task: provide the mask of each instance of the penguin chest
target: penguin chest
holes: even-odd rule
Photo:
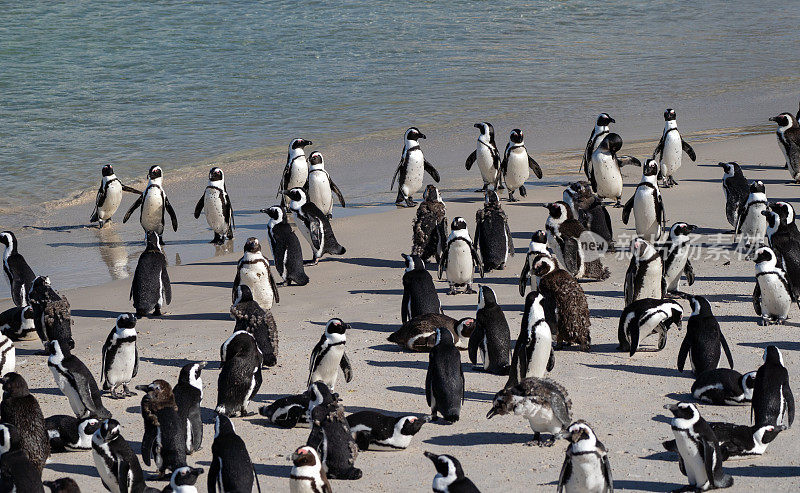
[[[102,221],[109,218],[117,211],[122,199],[122,188],[119,182],[115,180],[108,185],[106,189],[105,199],[102,206],[98,209],[98,216]]]
[[[766,274],[758,277],[758,281],[761,292],[761,299],[760,303],[763,316],[764,315],[783,319],[787,317],[791,306],[791,301],[790,294],[786,289],[779,277],[775,274]]]
[[[326,173],[319,171],[315,171],[310,173],[308,181],[308,199],[313,203],[326,215],[330,214],[332,209],[332,197],[329,179]]]
[[[549,328],[546,329],[547,334],[545,334],[543,330],[541,335],[536,336],[536,340],[532,355],[529,364],[529,370],[527,374],[528,377],[533,376],[533,377],[542,378],[545,374],[550,355],[552,339]]]
[[[123,383],[128,383],[132,379],[136,356],[135,353],[135,343],[124,343],[118,348],[108,372],[107,377],[110,383],[114,384]]]
[[[660,223],[658,220],[655,207],[657,198],[654,191],[647,187],[640,186],[635,193],[633,210],[637,235],[649,241],[653,240],[657,240],[660,235]]]
[[[645,271],[641,279],[641,284],[639,287],[638,295],[636,299],[651,298],[661,299],[662,297],[661,289],[662,281],[662,263],[660,259],[655,260],[650,262],[644,267]]]
[[[605,480],[602,471],[599,457],[593,453],[584,453],[571,455],[572,469],[572,474],[567,485],[567,491],[584,492],[605,492]]]
[[[51,366],[50,367],[57,385],[68,399],[73,412],[80,417],[84,414],[86,408],[77,389],[75,388],[63,373],[59,370],[57,366]]]
[[[248,286],[251,290],[254,299],[263,309],[271,309],[273,304],[273,295],[272,288],[269,281],[269,274],[266,265],[260,261],[255,263],[244,265],[240,270],[240,284]]]
[[[311,375],[311,381],[323,381],[332,389],[334,388],[338,377],[338,372],[341,360],[344,353],[344,345],[331,346],[327,351],[318,361]]]
[[[448,254],[448,261],[446,270],[448,282],[452,284],[466,284],[472,282],[474,269],[473,261],[471,251],[466,242],[462,241],[457,241],[451,244]]]
[[[309,174],[307,161],[304,156],[293,161],[290,171],[290,175],[286,187],[287,190],[298,187],[304,187],[308,179]]]
[[[680,168],[682,156],[682,144],[680,134],[676,131],[671,131],[666,134],[660,163],[661,171],[664,176],[670,176]]]
[[[678,450],[683,460],[687,478],[690,484],[699,487],[704,486],[708,481],[704,460],[700,452],[700,444],[690,437],[685,430],[674,430]]]
[[[667,282],[667,286],[668,290],[673,290],[677,289],[678,283],[685,267],[689,252],[689,247],[685,245],[678,247],[678,250],[668,264],[664,266],[665,271],[664,276]]]
[[[755,242],[763,243],[763,239],[766,234],[767,225],[766,221],[766,217],[762,215],[762,211],[766,211],[766,204],[758,203],[750,205],[747,209],[746,216],[741,227],[741,233],[746,239],[748,243]]]
[[[321,493],[323,482],[319,473],[319,468],[308,466],[302,466],[300,467],[294,467],[291,472],[290,487],[290,493]]]
[[[14,371],[16,362],[15,353],[15,349],[12,342],[8,337],[0,336],[0,358],[0,362],[3,364],[0,367],[0,376],[3,376],[10,372]]]
[[[505,178],[506,185],[509,190],[515,190],[525,183],[529,176],[528,157],[526,151],[520,148],[510,152],[507,163]]]
[[[495,167],[494,157],[487,146],[479,143],[476,152],[476,163],[481,173],[484,183],[495,183],[498,175],[499,169]]]
[[[530,427],[534,432],[555,433],[559,432],[562,428],[561,423],[556,419],[552,410],[549,405],[543,405],[533,404],[526,407],[525,417],[529,420]]]
[[[215,233],[222,235],[227,233],[228,228],[222,204],[222,195],[219,190],[210,188],[206,190],[204,198],[204,208],[206,215],[206,219],[209,226]]]
[[[163,232],[163,217],[164,201],[160,189],[154,187],[149,190],[145,196],[142,206],[140,222],[145,231],[154,231],[160,234]]]
[[[424,157],[421,150],[416,150],[408,153],[405,174],[405,178],[401,186],[404,187],[408,196],[418,191],[421,187],[423,182],[424,166]]]
[[[597,191],[598,195],[604,198],[616,199],[622,195],[623,182],[621,173],[615,161],[611,155],[602,153],[597,153],[593,158],[592,166],[597,186]]]
[[[115,472],[118,461],[116,460],[107,444],[103,443],[98,445],[94,443],[92,453],[96,468],[104,483],[113,491],[119,491],[118,479]]]

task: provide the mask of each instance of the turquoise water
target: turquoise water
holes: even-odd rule
[[[290,138],[301,135],[323,143],[355,138],[364,133],[397,132],[414,123],[429,130],[463,123],[469,138],[473,120],[525,123],[546,147],[580,146],[600,109],[625,113],[630,135],[646,117],[660,129],[660,115],[666,105],[677,107],[683,126],[702,130],[725,123],[762,124],[779,110],[796,108],[800,11],[786,8],[785,1],[743,2],[533,1],[462,2],[458,1],[401,2],[376,0],[368,2],[140,2],[35,2],[22,6],[5,4],[0,11],[0,164],[5,185],[0,206],[63,198],[66,193],[96,186],[101,164],[112,163],[121,174],[140,176],[153,162],[181,167],[226,153],[264,147],[264,157],[280,161]]]

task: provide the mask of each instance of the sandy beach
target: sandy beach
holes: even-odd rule
[[[264,382],[250,410],[282,396],[304,390],[309,354],[330,317],[339,317],[352,325],[346,348],[354,368],[354,381],[337,386],[347,412],[373,408],[395,414],[428,414],[423,388],[428,355],[405,352],[385,339],[400,326],[402,253],[410,251],[413,208],[338,218],[333,223],[338,239],[348,250],[344,257],[328,258],[307,270],[312,282],[304,287],[280,288],[281,302],[272,309],[280,332],[279,366],[264,371]],[[640,352],[632,357],[617,351],[617,319],[623,307],[622,286],[628,259],[614,255],[603,260],[613,273],[607,281],[582,283],[591,309],[592,353],[559,350],[551,377],[566,387],[572,400],[574,419],[586,419],[609,450],[616,490],[667,491],[686,484],[674,456],[663,451],[661,441],[673,438],[663,405],[690,399],[691,376],[676,369],[677,352],[684,333],[672,330],[662,352]],[[773,135],[755,135],[695,145],[697,164],[685,161],[677,177],[681,186],[663,191],[668,224],[681,220],[698,225],[705,246],[695,262],[696,283],[684,291],[708,297],[731,348],[737,371],[757,370],[766,344],[779,346],[791,377],[799,365],[797,334],[800,313],[793,307],[788,325],[760,327],[753,311],[754,264],[732,255],[725,217],[719,161],[739,161],[747,178],[763,180],[769,199],[796,202],[797,187],[786,184],[788,176]],[[484,491],[554,491],[567,443],[562,441],[550,448],[526,447],[532,436],[528,423],[515,415],[485,419],[493,394],[503,386],[506,378],[474,371],[462,352],[467,391],[460,421],[452,425],[426,424],[407,450],[398,452],[362,452],[355,463],[365,474],[356,482],[333,481],[334,491],[429,491],[435,468],[422,454],[423,450],[452,454],[460,460],[467,475]],[[202,450],[188,458],[190,464],[208,469],[213,432],[213,408],[216,403],[219,347],[235,326],[229,315],[230,291],[242,242],[252,234],[264,240],[263,219],[256,211],[262,205],[244,203],[239,208],[252,218],[237,233],[235,251],[170,269],[174,297],[165,317],[141,319],[137,326],[141,363],[136,385],[163,378],[175,384],[181,366],[190,361],[209,361],[203,373],[205,437]],[[565,184],[580,175],[545,176],[543,180],[528,182],[529,198],[513,205],[504,202],[517,252],[505,271],[493,272],[480,281],[494,287],[515,338],[519,330],[523,302],[516,285],[531,233],[543,227],[547,212],[542,205],[560,199]],[[71,303],[77,354],[99,378],[101,347],[118,314],[132,309],[128,296],[131,279],[119,279],[102,285],[61,291]],[[291,465],[287,457],[307,440],[308,429],[285,430],[270,425],[259,415],[233,420],[238,433],[245,439],[263,491],[286,491]],[[800,448],[791,429],[780,435],[761,458],[727,462],[724,469],[736,479],[732,491],[789,491],[800,487]],[[17,343],[17,371],[24,375],[46,415],[70,413],[69,403],[55,385],[38,341]],[[90,451],[52,455],[43,479],[72,476],[86,492],[101,489]],[[472,191],[480,180],[474,169],[466,183],[444,176],[442,191],[449,217],[464,216],[473,232],[475,214],[483,198]],[[121,400],[103,399],[123,427],[123,434],[138,454],[142,435],[139,396]],[[445,313],[456,318],[475,314],[477,295],[446,296],[447,282],[436,282]],[[706,420],[749,424],[750,407],[698,406]],[[626,201],[640,177],[639,168],[624,168]],[[617,237],[632,234],[620,221],[621,209],[610,209]],[[642,158],[650,152],[644,144],[638,149],[623,149]],[[10,300],[3,300],[0,309],[11,306]],[[124,227],[138,233],[136,223]],[[207,476],[198,481],[205,491]],[[161,489],[164,482],[148,481]],[[205,232],[195,240],[207,241]],[[155,472],[146,468],[146,479]]]

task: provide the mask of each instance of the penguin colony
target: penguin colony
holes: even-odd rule
[[[630,264],[623,285],[624,304],[619,320],[619,350],[629,353],[666,350],[668,328],[687,326],[675,366],[683,373],[688,359],[695,380],[690,389],[694,401],[718,405],[751,405],[751,424],[704,421],[696,402],[667,403],[673,440],[664,441],[664,449],[676,454],[686,491],[728,488],[735,483],[724,462],[734,457],[764,455],[769,444],[794,424],[794,399],[780,348],[767,344],[760,368],[743,374],[735,370],[733,356],[708,298],[680,290],[696,281],[688,247],[697,226],[679,221],[667,228],[663,188],[675,187],[684,152],[694,162],[698,156],[677,130],[675,110],[664,111],[665,129],[650,159],[621,155],[622,139],[608,127],[616,121],[604,112],[597,117],[580,162],[588,181],[567,184],[562,201],[547,204],[549,219],[532,236],[518,281],[524,307],[516,344],[500,299],[489,285],[472,286],[475,276],[505,269],[514,252],[512,231],[497,191],[507,188],[509,204],[528,197],[530,170],[540,180],[544,174],[516,128],[501,156],[490,122],[475,123],[480,134],[465,167],[480,170],[485,204],[477,211],[474,242],[465,219],[457,216],[448,224],[444,199],[436,185],[428,184],[412,227],[412,249],[403,254],[401,328],[387,338],[406,350],[429,352],[424,392],[430,415],[364,410],[347,415],[337,387],[361,378],[346,349],[350,323],[334,317],[327,322],[318,343],[310,350],[307,387],[257,409],[268,422],[283,428],[310,427],[307,443],[291,452],[290,492],[330,492],[338,486],[330,480],[357,480],[369,472],[355,466],[359,453],[374,450],[404,451],[427,422],[458,422],[466,393],[461,351],[466,351],[476,371],[507,376],[507,382],[487,404],[486,418],[513,414],[527,419],[534,436],[527,445],[551,446],[563,438],[567,443],[557,491],[608,492],[614,488],[609,450],[600,440],[603,431],[576,417],[587,410],[574,406],[565,384],[546,377],[556,366],[556,351],[574,344],[591,352],[591,309],[579,280],[606,281],[611,275],[598,258],[589,258],[580,243],[587,232],[601,238],[609,250],[614,247],[613,225],[606,206],[622,207],[622,165],[641,166],[643,177],[621,212],[625,225],[633,214],[636,236],[630,245]],[[120,313],[103,346],[100,384],[75,351],[69,302],[28,265],[13,231],[2,232],[3,266],[15,306],[0,314],[0,384],[0,483],[3,491],[79,491],[71,477],[42,483],[42,469],[56,452],[90,450],[101,484],[109,491],[159,492],[145,481],[169,481],[163,491],[193,492],[199,477],[206,473],[208,491],[261,491],[255,466],[232,418],[254,415],[252,402],[263,384],[262,370],[279,364],[277,311],[280,298],[278,287],[309,284],[304,266],[317,264],[324,255],[345,255],[333,231],[333,194],[345,208],[345,197],[331,179],[320,152],[304,153],[311,140],[293,139],[278,191],[279,204],[264,209],[272,266],[257,237],[248,238],[233,281],[231,315],[236,325],[220,347],[212,452],[209,470],[188,465],[192,455],[203,447],[203,360],[184,364],[174,387],[164,378],[139,384],[143,425],[140,458],[156,475],[147,477],[130,442],[136,430],[125,431],[103,403],[103,398],[130,398],[140,362],[136,319],[163,316],[172,294],[164,249],[165,215],[177,232],[178,218],[166,195],[162,168],[150,167],[144,192],[123,184],[106,164],[90,221],[103,228],[120,206],[124,191],[139,195],[123,218],[124,223],[138,207],[146,242],[131,283],[130,297],[136,313]],[[733,228],[734,242],[755,264],[753,307],[760,325],[783,324],[800,298],[800,238],[791,204],[768,201],[763,181],[748,182],[737,162],[722,162],[725,217]],[[28,340],[35,331],[44,346],[49,369],[73,413],[44,417],[23,376],[15,372],[14,342]],[[426,172],[438,183],[441,175],[423,155],[419,142],[426,136],[413,126],[405,132],[401,160],[391,181],[398,183],[397,207],[412,207]],[[222,169],[214,167],[193,215],[204,213],[216,245],[232,240],[235,232],[234,210]],[[436,471],[432,484],[433,492],[479,492],[456,456],[426,452]],[[793,182],[800,182],[800,128],[794,115],[783,113],[770,119],[778,124],[777,137]],[[433,258],[452,295],[477,293],[476,317],[448,318],[426,263]],[[305,262],[295,228],[305,236],[313,256]],[[654,347],[642,345],[651,335],[659,335]],[[274,280],[273,266],[283,282]]]

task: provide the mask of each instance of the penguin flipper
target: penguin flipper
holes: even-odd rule
[[[123,191],[131,193],[140,194],[141,196],[142,192],[141,191],[129,186],[120,183]]]
[[[139,360],[138,345],[135,344],[134,347],[135,351],[134,352],[134,358],[135,358],[133,371],[132,376],[132,377],[136,377],[138,373],[139,364]]]
[[[540,165],[529,155],[528,156],[528,165],[530,169],[534,172],[538,179],[542,179],[543,175]]]
[[[665,214],[665,210],[662,197],[660,193],[658,193],[656,199],[655,207],[656,211],[656,219],[658,223],[665,227],[666,219]]]
[[[761,292],[759,284],[757,280],[754,290],[752,298],[754,309],[757,315],[761,316],[762,312],[761,307]]]
[[[700,438],[702,445],[699,450],[704,462],[704,464],[709,481],[712,485],[716,485],[720,483],[723,475],[722,466],[722,462],[719,451],[719,445],[715,442],[713,443],[708,441],[704,436]]]
[[[325,339],[325,335],[323,334],[319,342],[315,346],[312,351],[309,362],[309,375],[308,379],[307,386],[310,386],[311,382],[311,377],[313,373],[317,366],[319,356],[320,356]]]
[[[685,365],[686,358],[688,355],[690,348],[690,342],[687,336],[683,341],[679,350],[678,358],[677,362],[678,370],[682,373]]]
[[[525,297],[525,292],[527,288],[529,276],[529,271],[530,269],[528,259],[527,257],[523,265],[522,270],[519,277],[519,290],[520,296]]]
[[[164,195],[164,202],[165,208],[170,217],[173,231],[177,231],[178,226],[176,213],[173,208],[166,195]]]
[[[663,153],[663,149],[665,141],[666,131],[664,134],[663,132],[659,142],[656,147],[652,155],[652,159],[656,159],[656,156]]]
[[[470,249],[474,262],[479,270],[480,276],[482,279],[484,276],[484,268],[481,255],[475,248],[474,244],[469,243]]]
[[[392,178],[390,185],[390,192],[393,188],[394,184],[398,177],[403,167],[405,162],[404,156],[396,169],[396,170]]]
[[[684,267],[684,273],[686,276],[688,285],[693,285],[695,278],[693,267],[689,259],[687,257],[686,263]]]
[[[340,204],[343,208],[346,207],[345,200],[341,191],[340,190],[330,178],[329,179],[330,187],[332,192],[336,195],[340,203]]]
[[[632,156],[624,155],[617,156],[617,161],[620,168],[627,165],[633,165],[641,167],[641,161],[636,158]]]
[[[194,217],[195,219],[199,218],[204,206],[205,194],[204,194],[198,201],[194,210]]]
[[[548,361],[546,368],[546,371],[551,372],[553,369],[555,365],[555,354],[553,348],[551,347],[550,355]]]
[[[106,196],[106,191],[102,184],[98,190],[96,198],[96,208],[97,208],[101,207],[104,203]]]
[[[428,369],[426,373],[425,391],[427,404],[430,406],[432,401],[431,389],[432,383],[431,366],[433,366],[429,363]]]
[[[123,223],[126,223],[127,221],[135,210],[142,205],[144,196],[145,195],[141,194],[128,210],[123,218]]]
[[[239,269],[237,267],[237,273],[233,282],[232,295],[232,303],[234,304],[236,303],[237,293],[238,287],[240,286],[241,280]]]
[[[571,477],[572,473],[572,465],[569,453],[565,457],[561,470],[558,483],[557,489],[557,493],[563,493],[565,486]]]
[[[504,178],[507,173],[508,153],[508,147],[507,147],[505,152],[503,158],[500,163],[500,169]]]
[[[442,280],[442,274],[447,267],[449,250],[449,242],[444,248],[442,252],[441,258],[438,267],[438,279]]]
[[[786,385],[782,385],[782,391],[784,399],[786,402],[786,410],[789,427],[791,427],[793,423],[795,414],[795,404],[793,394],[787,383]]]
[[[312,217],[309,221],[309,235],[312,241],[312,246],[315,251],[322,249],[323,245],[324,226],[322,225],[320,221]]]
[[[269,283],[273,293],[275,303],[279,303],[280,301],[278,289],[273,275],[272,270],[268,262],[266,262],[266,267],[267,267]]]
[[[696,156],[695,152],[691,146],[681,138],[681,143],[683,151],[688,155],[693,162],[696,161]]]
[[[601,467],[606,485],[606,489],[609,493],[613,493],[613,479],[612,472],[609,459],[607,454],[602,457],[601,462]]]
[[[171,285],[166,266],[167,263],[165,258],[163,258],[163,263],[161,271],[161,280],[164,298],[167,305],[171,304],[172,294]]]
[[[622,213],[622,217],[623,223],[627,225],[629,221],[631,212],[633,208],[634,204],[635,193],[631,197],[625,204]]]
[[[435,182],[439,183],[440,181],[440,176],[438,172],[435,168],[429,161],[425,160],[424,161],[424,170],[433,178]]]
[[[639,342],[640,334],[640,320],[638,316],[633,320],[632,320],[628,327],[630,340],[629,347],[629,356],[633,356],[637,350]]]
[[[220,468],[220,464],[221,460],[216,457],[217,454],[213,454],[211,462],[209,466],[208,479],[207,484],[207,488],[210,493],[217,493],[217,481],[219,476]]]
[[[720,329],[720,341],[723,349],[726,355],[730,368],[733,369],[734,365],[733,358],[726,339],[725,339],[724,335]]]
[[[470,361],[473,365],[477,365],[478,362],[477,357],[478,349],[481,342],[485,337],[484,330],[482,324],[478,323],[478,317],[476,317],[476,321],[475,328],[469,339],[468,344],[468,353]]]
[[[340,361],[340,368],[342,369],[345,379],[347,383],[351,382],[353,377],[351,364],[349,359],[346,353],[343,353],[342,357]]]
[[[107,357],[107,353],[111,345],[111,341],[113,340],[113,335],[114,331],[112,328],[112,332],[110,332],[102,348],[101,353],[101,378],[100,383],[102,384],[105,380],[107,368],[106,365]]]
[[[149,423],[145,425],[146,427],[142,440],[141,447],[141,451],[143,462],[148,466],[150,465],[152,456],[152,449],[156,436],[156,430],[154,430],[155,426]]]
[[[130,470],[130,466],[127,461],[128,460],[123,459],[117,461],[117,467],[116,476],[119,482],[119,488],[121,492],[123,491],[127,492],[132,485],[129,483],[131,479],[129,477]]]
[[[550,405],[554,415],[561,423],[565,429],[571,422],[570,412],[564,399],[561,394],[551,393],[550,396]]]
[[[224,216],[230,227],[231,234],[235,227],[234,210],[230,198],[225,186],[224,191],[224,195],[223,210]]]
[[[508,243],[507,245],[507,249],[509,256],[513,257],[515,254],[515,250],[513,242],[513,237],[510,230],[507,219],[505,221],[505,231]]]
[[[465,164],[465,169],[469,171],[475,162],[476,160],[477,149],[476,148],[467,158]]]

